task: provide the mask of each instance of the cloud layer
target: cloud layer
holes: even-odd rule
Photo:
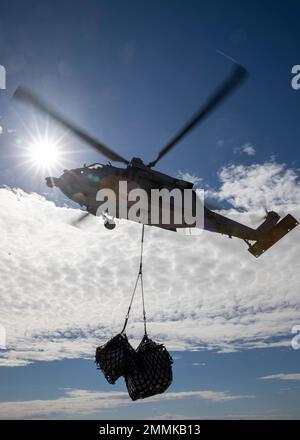
[[[277,373],[279,374],[275,374],[261,377],[260,379],[265,380],[279,380],[296,381],[300,381],[300,373]]]
[[[241,208],[249,211],[253,211],[266,208],[270,210],[275,209],[279,210],[282,214],[289,209],[298,209],[300,202],[300,189],[299,176],[297,170],[289,168],[285,165],[271,161],[264,164],[254,164],[249,166],[241,165],[230,165],[222,168],[219,173],[219,178],[221,182],[220,188],[216,191],[212,191],[208,194],[220,200],[226,200],[232,204],[234,208]]]
[[[1,281],[0,286],[1,307],[0,312],[0,324],[6,328],[6,351],[1,350],[0,365],[16,366],[37,360],[51,360],[67,358],[92,357],[96,347],[121,330],[139,264],[140,224],[121,223],[114,231],[107,231],[98,218],[90,217],[79,230],[71,224],[81,212],[74,209],[59,207],[37,195],[4,188],[0,190]],[[226,351],[246,348],[289,345],[291,328],[300,322],[299,290],[300,272],[299,226],[258,260],[248,253],[244,242],[207,232],[191,237],[147,227],[145,241],[144,275],[147,315],[150,336],[165,343],[170,350],[216,349]],[[247,224],[259,225],[263,213],[262,200],[266,201],[269,209],[274,208],[281,213],[289,212],[299,218],[300,187],[296,171],[270,161],[264,165],[230,166],[220,171],[221,189],[210,193],[216,198],[230,201],[234,208],[225,213],[231,217]],[[132,343],[137,344],[143,335],[141,300],[137,294],[128,327],[128,334]]]
[[[89,416],[93,414],[100,414],[107,410],[121,407],[135,405],[129,400],[127,392],[102,392],[78,389],[67,389],[62,396],[56,399],[44,400],[31,400],[6,402],[0,403],[0,419],[34,419],[69,418]],[[240,399],[250,399],[255,397],[251,395],[247,396],[232,395],[228,393],[206,390],[201,391],[179,392],[172,392],[151,397],[146,400],[140,400],[139,402],[145,404],[156,404],[162,401],[170,400],[199,399],[214,402],[225,402]]]

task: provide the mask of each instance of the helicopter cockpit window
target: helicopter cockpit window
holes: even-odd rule
[[[99,163],[95,163],[95,164],[90,165],[89,164],[88,169],[92,169],[94,170],[103,168],[103,165]]]

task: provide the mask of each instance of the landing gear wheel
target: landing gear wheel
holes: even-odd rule
[[[112,220],[105,220],[104,224],[105,228],[109,230],[113,230],[116,226],[116,223]]]

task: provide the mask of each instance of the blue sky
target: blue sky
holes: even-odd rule
[[[257,375],[267,375],[278,370],[299,371],[299,352],[289,349],[250,350],[246,352],[222,354],[203,352],[194,353],[188,352],[172,353],[175,358],[174,374],[175,378],[173,385],[169,388],[169,393],[190,391],[201,389],[221,389],[225,391],[230,390],[232,394],[247,396],[242,399],[223,401],[215,401],[193,398],[180,398],[169,401],[159,401],[154,404],[146,401],[129,403],[123,407],[116,406],[110,409],[95,409],[88,414],[78,414],[74,411],[71,415],[61,414],[56,414],[56,417],[71,417],[104,419],[123,418],[159,418],[165,415],[174,417],[207,418],[299,418],[299,384],[293,381],[259,380]],[[26,367],[12,368],[2,368],[1,375],[1,400],[6,402],[12,400],[12,395],[16,401],[31,400],[55,400],[66,394],[66,388],[99,391],[126,391],[123,381],[119,381],[113,386],[109,385],[100,373],[95,374],[95,367],[92,361],[83,359],[54,362],[40,362]]]
[[[7,70],[7,90],[0,92],[1,157],[0,184],[42,194],[59,205],[68,202],[62,195],[51,193],[44,183],[45,170],[29,170],[21,155],[28,138],[26,127],[34,131],[34,118],[29,110],[10,101],[10,97],[19,84],[30,86],[64,114],[127,158],[138,155],[147,161],[152,160],[158,151],[198,108],[230,70],[231,64],[219,51],[229,55],[246,67],[250,74],[245,84],[168,155],[159,164],[158,170],[174,175],[180,171],[201,177],[207,187],[219,194],[221,203],[234,199],[236,207],[257,214],[261,200],[254,197],[264,185],[263,198],[283,209],[298,209],[300,199],[298,179],[300,126],[298,119],[300,92],[291,88],[291,66],[299,64],[300,6],[296,1],[277,2],[195,1],[132,1],[94,1],[10,2],[1,6],[0,29],[0,62]],[[193,254],[177,239],[169,238],[182,259],[165,267],[169,276],[175,279],[181,303],[186,299],[180,292],[187,283],[187,293],[197,286],[202,269],[200,257],[207,259],[207,271],[211,271],[211,284],[216,283],[216,290],[225,289],[228,295],[220,298],[232,302],[230,310],[220,304],[219,316],[210,311],[210,336],[203,337],[185,320],[192,312],[183,305],[182,318],[185,324],[183,333],[168,337],[175,359],[173,384],[169,394],[206,391],[218,393],[191,397],[173,394],[174,399],[131,405],[122,395],[103,412],[94,408],[86,409],[82,395],[68,395],[69,390],[86,390],[94,398],[93,392],[126,391],[123,383],[110,387],[96,370],[92,360],[83,358],[94,356],[81,339],[73,361],[69,352],[53,350],[53,361],[38,355],[29,338],[47,331],[51,335],[62,328],[66,331],[76,324],[71,322],[64,328],[64,316],[59,316],[56,330],[54,321],[45,328],[39,322],[29,331],[31,317],[36,313],[46,313],[47,306],[36,306],[35,297],[47,302],[42,295],[43,284],[33,279],[26,285],[31,292],[22,291],[22,282],[26,283],[26,267],[16,282],[2,286],[1,294],[9,315],[15,313],[23,319],[15,340],[8,334],[10,346],[16,357],[33,363],[22,366],[0,367],[0,417],[15,404],[15,414],[25,418],[17,403],[25,400],[32,403],[27,417],[35,417],[34,402],[40,400],[57,402],[57,413],[53,409],[43,416],[108,418],[157,417],[300,417],[299,384],[299,351],[290,348],[291,327],[300,323],[297,293],[299,281],[295,274],[299,270],[296,238],[286,241],[280,249],[274,248],[255,266],[239,243],[232,248],[214,237],[199,254]],[[54,220],[68,215],[47,206],[52,223],[47,230],[46,218],[38,210],[43,204],[34,199],[32,210],[27,205],[17,214],[12,196],[4,193],[3,210],[10,203],[3,219],[3,233],[27,215],[23,230],[16,233],[20,240],[19,254],[30,252],[24,237],[25,232],[34,235],[37,227],[51,242],[56,226],[64,238],[65,230]],[[69,168],[104,159],[69,135],[66,140],[65,168]],[[152,315],[153,336],[164,337],[163,321],[180,319],[174,284],[171,298],[170,317]],[[238,310],[241,315],[249,306],[246,332],[239,335],[226,329],[226,321],[232,319],[231,310]],[[130,258],[126,243],[136,230],[125,230],[112,237],[112,251]],[[99,278],[111,271],[113,288],[118,288],[117,270],[126,271],[124,260],[113,267],[103,258]],[[67,413],[60,410],[59,398],[80,399],[82,411]],[[244,167],[239,175],[240,186],[228,189],[233,173],[222,182],[221,167],[231,171],[239,166]],[[176,279],[174,268],[184,265],[183,260],[191,265],[191,272],[185,269],[190,281]],[[161,273],[150,288],[168,291],[168,284]],[[59,267],[70,271],[64,289],[69,290],[68,282],[81,282],[64,261]],[[275,177],[256,189],[271,166]],[[77,239],[74,231],[66,240],[72,261],[72,245]],[[210,292],[201,306],[204,311],[210,302],[219,301]],[[16,288],[15,302],[9,302],[6,287]],[[152,258],[159,258],[158,245],[151,241]],[[247,205],[244,189],[246,183],[247,192],[255,201],[254,206]],[[201,290],[187,298],[196,304],[202,294]],[[83,290],[84,302],[94,301],[91,294]],[[154,235],[151,240],[157,239],[174,250],[162,237]],[[232,269],[238,262],[242,266],[238,276]],[[256,315],[266,311],[257,328]],[[126,302],[125,296],[124,306],[114,317],[114,328]],[[264,379],[259,378],[278,374],[293,375]],[[40,129],[45,130],[45,120],[37,119]],[[168,307],[163,298],[155,297],[162,307]],[[244,147],[249,143],[254,154],[247,154]],[[229,266],[219,267],[225,256]],[[85,243],[80,230],[77,242]],[[27,330],[28,357],[24,340]],[[275,267],[277,272],[273,284],[271,278]],[[223,328],[226,347],[221,344]],[[254,301],[248,306],[247,293]],[[98,236],[93,228],[89,238]],[[9,263],[12,279],[14,263]],[[200,333],[202,314],[198,313]],[[235,249],[237,260],[230,260]],[[130,286],[129,274],[124,289]],[[3,269],[3,279],[10,274]],[[29,262],[36,257],[28,254]],[[82,311],[90,313],[87,305]]]

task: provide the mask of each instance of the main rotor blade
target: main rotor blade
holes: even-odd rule
[[[89,145],[112,161],[121,162],[128,164],[129,162],[121,156],[109,148],[92,137],[69,121],[58,113],[28,89],[24,87],[18,87],[15,92],[13,96],[14,99],[18,100],[31,105],[40,111],[52,117],[53,119],[72,132],[82,140],[89,144]]]
[[[213,110],[221,103],[223,99],[231,93],[242,81],[246,77],[247,73],[246,69],[240,65],[236,64],[233,71],[227,80],[221,84],[214,94],[198,112],[194,116],[169,142],[165,147],[161,149],[156,159],[148,164],[149,167],[154,167],[158,161],[170,151],[184,136],[198,124]]]

